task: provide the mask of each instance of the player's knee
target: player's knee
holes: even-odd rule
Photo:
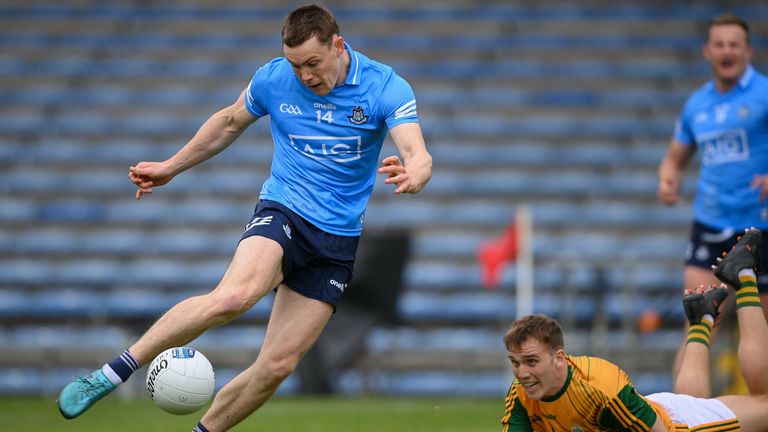
[[[246,294],[243,289],[238,291],[225,294],[216,293],[211,296],[212,302],[210,311],[216,316],[226,320],[235,318],[247,311],[255,304],[258,299]]]
[[[267,359],[265,363],[265,372],[273,381],[279,384],[281,382],[291,374],[296,368],[298,361],[298,356],[288,355],[289,356],[272,357]]]

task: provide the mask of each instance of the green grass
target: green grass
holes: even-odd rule
[[[387,398],[342,398],[338,397],[316,398],[276,398],[270,401],[261,409],[232,430],[236,431],[305,432],[391,432],[395,431],[418,432],[423,431],[460,432],[500,431],[500,418],[503,411],[503,399],[495,400]],[[123,401],[117,398],[106,398],[80,417],[73,420],[66,420],[61,417],[52,398],[0,398],[0,430],[32,432],[75,432],[135,431],[150,432],[191,431],[204,411],[185,416],[175,416],[164,412],[147,400]]]

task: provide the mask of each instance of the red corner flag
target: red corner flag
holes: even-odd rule
[[[518,255],[518,228],[517,224],[514,220],[506,229],[504,233],[498,238],[490,242],[482,244],[478,250],[478,260],[483,272],[483,284],[486,289],[492,289],[498,286],[501,271],[505,263],[511,261],[515,261]]]

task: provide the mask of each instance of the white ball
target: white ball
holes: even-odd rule
[[[161,408],[169,413],[181,415],[193,413],[206,404],[211,398],[214,392],[215,384],[215,376],[211,363],[202,353],[194,349],[186,347],[175,347],[167,350],[158,355],[151,363],[147,372],[146,387],[152,400]]]

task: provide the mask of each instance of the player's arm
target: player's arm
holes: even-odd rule
[[[422,190],[432,176],[432,158],[426,147],[419,123],[410,122],[398,124],[389,131],[400,156],[389,156],[382,160],[382,165],[378,170],[378,174],[388,174],[385,183],[396,185],[395,194],[405,193],[414,194]]]
[[[679,196],[679,190],[684,170],[691,157],[695,151],[695,146],[691,145],[687,145],[673,138],[665,155],[661,161],[658,168],[659,182],[657,194],[660,200],[664,204],[671,205],[677,203]]]
[[[194,136],[186,145],[170,158],[162,162],[141,162],[129,168],[129,178],[138,188],[135,198],[140,199],[143,194],[152,192],[152,187],[166,184],[174,177],[180,173],[212,157],[226,148],[258,118],[247,110],[244,100],[245,91],[240,94],[236,102],[212,115],[200,128]]]

